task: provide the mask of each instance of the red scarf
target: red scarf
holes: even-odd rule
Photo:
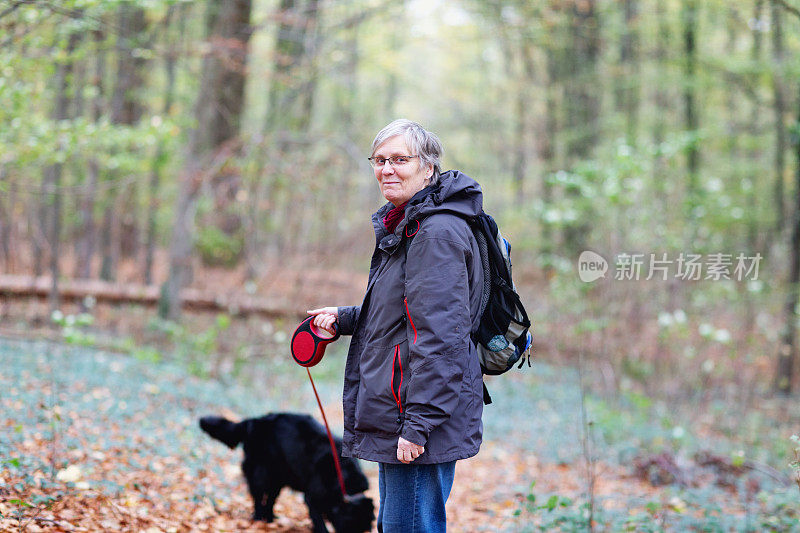
[[[383,218],[382,221],[384,225],[389,233],[394,233],[395,230],[400,221],[404,218],[404,211],[406,206],[408,202],[407,202],[399,206],[396,206],[389,211]]]

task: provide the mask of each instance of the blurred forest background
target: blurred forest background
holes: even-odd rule
[[[789,477],[800,417],[796,401],[800,268],[800,3],[792,0],[350,0],[62,0],[1,0],[0,19],[0,335],[53,338],[123,351],[155,364],[178,352],[194,374],[215,378],[248,377],[250,365],[268,351],[285,355],[286,335],[308,307],[359,303],[374,240],[368,216],[383,203],[367,160],[373,134],[396,117],[413,119],[440,136],[445,146],[444,167],[460,169],[482,183],[485,206],[512,243],[515,280],[532,318],[537,363],[578,371],[581,390],[618,409],[658,406],[674,415],[668,429],[679,441],[690,426],[726,436],[741,450]],[[646,280],[649,255],[674,261],[682,254],[729,255],[731,279],[682,279],[671,264],[669,276]],[[605,278],[586,284],[578,278],[578,257],[584,249],[597,252],[611,263]],[[615,257],[642,253],[646,263],[639,280],[614,279]],[[758,272],[736,280],[733,270],[737,255],[761,258]],[[584,424],[583,454],[592,473],[591,423]],[[661,444],[676,451],[674,439]]]

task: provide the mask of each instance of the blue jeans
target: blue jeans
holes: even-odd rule
[[[446,517],[445,506],[453,483],[456,460],[447,463],[435,464],[399,464],[379,463],[379,479],[380,507],[377,520],[379,533],[444,533],[446,529]]]

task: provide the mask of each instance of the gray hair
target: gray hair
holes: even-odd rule
[[[432,165],[433,173],[430,179],[430,184],[437,184],[441,170],[441,159],[443,148],[439,138],[433,133],[426,130],[418,123],[405,119],[397,119],[389,124],[379,131],[372,143],[372,154],[376,151],[378,147],[391,137],[402,135],[408,147],[414,154],[419,156],[420,166]]]

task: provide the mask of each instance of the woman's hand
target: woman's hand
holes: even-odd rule
[[[324,307],[319,309],[308,310],[307,313],[315,317],[312,322],[314,326],[324,330],[332,336],[336,335],[336,330],[333,326],[337,323],[338,317],[338,307]]]
[[[403,463],[408,464],[412,462],[424,452],[424,447],[413,443],[399,436],[397,451],[397,459]]]

